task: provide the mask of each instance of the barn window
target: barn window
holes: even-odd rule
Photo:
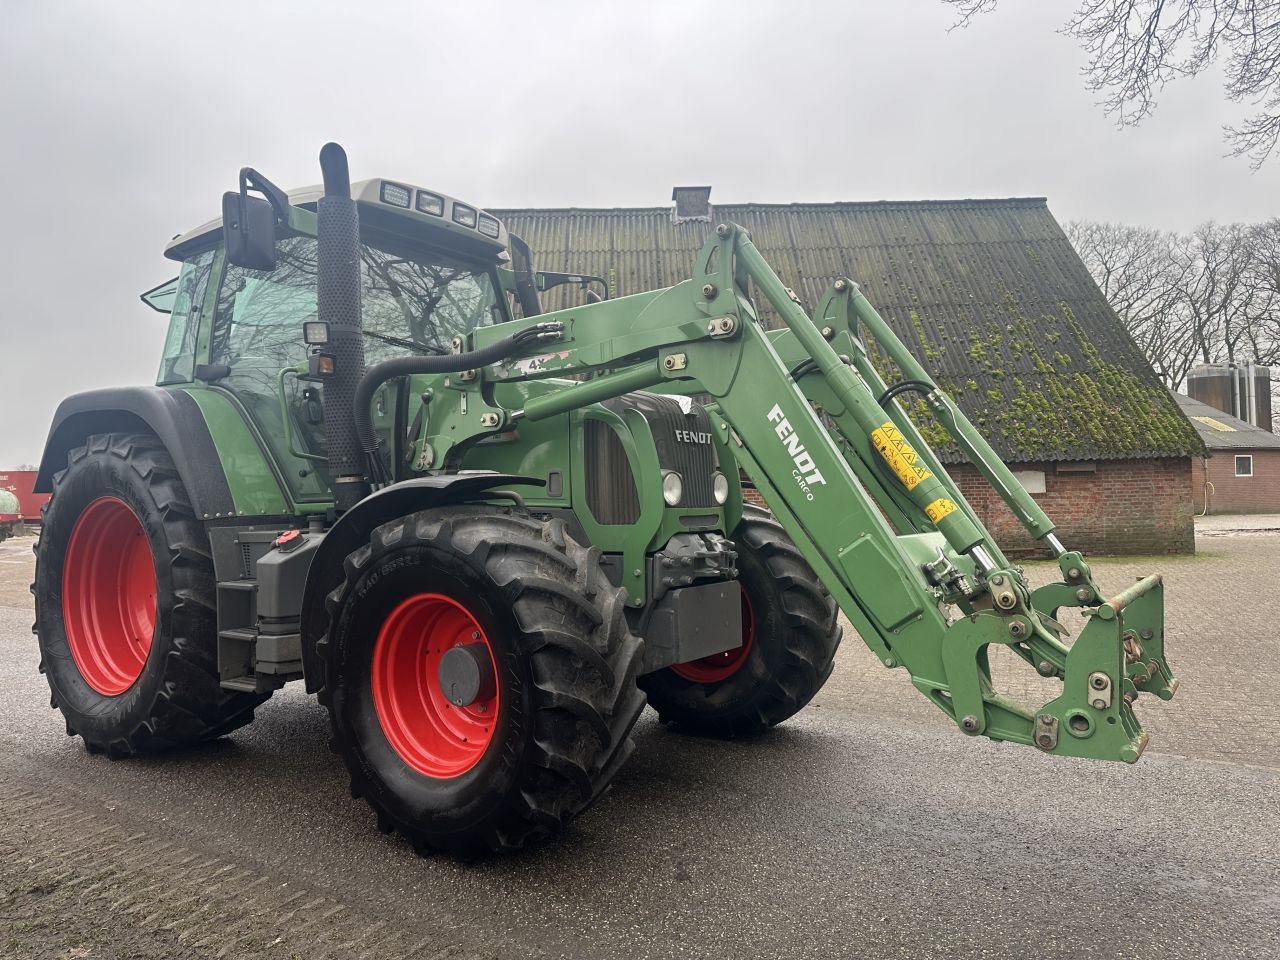
[[[1235,475],[1238,477],[1253,477],[1253,459],[1251,455],[1235,455]]]

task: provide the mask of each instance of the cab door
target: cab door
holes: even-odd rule
[[[290,237],[277,242],[277,267],[267,272],[228,264],[220,281],[210,336],[207,366],[196,373],[211,384],[232,394],[241,404],[281,472],[293,500],[299,504],[332,500],[327,467],[321,388],[305,379],[308,349],[303,339],[303,323],[316,318],[316,240],[308,237]]]

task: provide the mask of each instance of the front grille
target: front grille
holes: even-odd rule
[[[584,448],[586,467],[586,485],[587,505],[597,522],[603,525],[631,524],[639,521],[640,505],[634,476],[624,447],[617,433],[603,421],[589,419],[584,422]]]
[[[663,468],[678,471],[683,481],[684,496],[681,507],[716,507],[713,492],[713,475],[719,466],[711,435],[711,423],[703,405],[674,397],[641,392],[636,392],[606,403],[608,407],[619,413],[625,406],[638,410],[649,424],[656,445],[659,463]]]

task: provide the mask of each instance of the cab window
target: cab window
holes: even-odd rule
[[[228,265],[219,288],[210,344],[210,365],[226,365],[228,373],[216,382],[239,397],[273,453],[297,502],[329,499],[320,386],[283,371],[307,368],[308,348],[303,339],[303,323],[317,318],[317,242],[311,237],[292,237],[277,242],[277,268],[262,272]],[[366,365],[397,357],[450,353],[452,338],[505,318],[492,271],[434,256],[429,259],[365,243],[361,257],[363,345]],[[375,400],[375,424],[389,441],[395,420],[394,386],[387,386]],[[383,443],[389,457],[394,444]]]
[[[208,284],[215,252],[210,249],[185,261],[167,304],[155,297],[147,301],[148,295],[157,291],[150,291],[142,298],[156,309],[168,309],[170,319],[156,382],[160,385],[192,382],[194,375],[194,361],[200,311]]]

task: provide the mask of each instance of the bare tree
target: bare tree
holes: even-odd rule
[[[1083,0],[1061,30],[1081,43],[1089,59],[1084,74],[1088,88],[1101,94],[1104,111],[1123,125],[1136,125],[1150,115],[1164,86],[1174,78],[1197,75],[1214,63],[1221,63],[1225,74],[1224,94],[1230,101],[1253,105],[1257,111],[1241,125],[1223,127],[1232,155],[1249,157],[1255,170],[1276,151],[1280,135],[1280,0]],[[995,10],[999,0],[941,0],[959,11],[957,26],[968,26],[976,16]]]
[[[1220,225],[1210,222],[1201,225],[1181,241],[1174,255],[1190,280],[1183,293],[1182,301],[1199,361],[1206,363],[1224,361],[1230,363],[1252,359],[1266,361],[1275,347],[1264,343],[1259,335],[1266,319],[1261,312],[1265,299],[1258,288],[1252,228],[1241,224]],[[1250,344],[1261,356],[1251,356]]]
[[[1179,261],[1174,252],[1180,240],[1174,235],[1150,229],[1111,223],[1077,221],[1067,224],[1068,236],[1116,313],[1139,348],[1149,359],[1158,374],[1172,385],[1180,382],[1194,362],[1194,340],[1180,305],[1188,280],[1189,265]]]
[[[1109,223],[1073,222],[1066,226],[1069,237],[1123,324],[1156,371],[1171,387],[1181,387],[1189,370],[1199,363],[1256,361],[1268,365],[1280,365],[1280,223],[1279,219],[1256,225],[1204,223],[1185,236]]]

